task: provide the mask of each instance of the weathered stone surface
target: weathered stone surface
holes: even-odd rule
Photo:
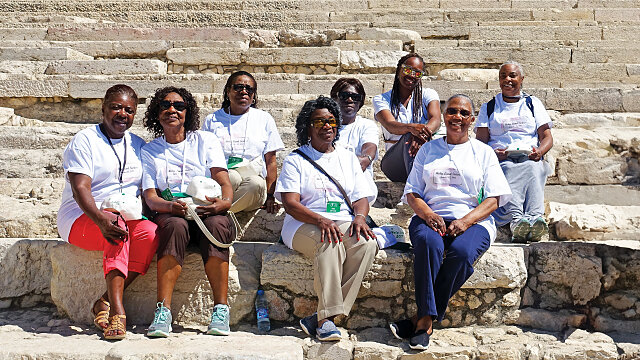
[[[547,185],[545,188],[545,200],[549,202],[554,202],[566,204],[586,204],[590,205],[599,204],[618,206],[635,206],[638,202],[640,195],[640,186],[608,185],[597,185],[593,186],[583,185]]]
[[[429,47],[415,49],[422,54],[426,63],[459,64],[494,64],[499,65],[503,63],[507,60],[514,60],[524,64],[537,63],[541,62],[564,63],[570,62],[571,56],[571,49],[552,48],[534,51],[529,49],[505,49],[463,48],[464,47],[450,48]]]
[[[83,27],[72,27],[49,28],[46,35],[46,40],[69,41],[81,41],[85,40],[104,41],[119,41],[130,40],[134,41],[149,40],[181,39],[200,40],[219,40],[223,39],[231,41],[243,41],[248,40],[249,35],[249,31],[227,28],[150,28],[85,26]]]
[[[578,314],[565,310],[555,312],[527,307],[528,308],[521,309],[516,324],[522,326],[550,331],[564,331],[567,327],[580,328],[586,324],[587,316],[583,314]]]
[[[399,29],[385,28],[377,28],[372,28],[363,29],[353,32],[347,32],[346,37],[347,40],[401,40],[405,43],[422,39],[419,33],[415,31]]]
[[[548,113],[553,121],[554,128],[578,127],[593,130],[597,128],[626,127],[636,127],[640,126],[640,113],[627,112],[623,113],[570,113],[564,114],[553,111]]]
[[[305,359],[324,360],[349,360],[353,358],[354,344],[349,340],[345,339],[343,333],[343,339],[337,342],[321,342],[314,339],[313,340],[308,338],[305,339],[303,347],[305,355]]]
[[[71,49],[62,47],[44,48],[29,48],[12,47],[8,48],[0,48],[0,60],[25,61],[41,61],[64,60],[92,60],[92,57]]]
[[[58,80],[25,80],[27,79],[15,80],[0,80],[0,91],[1,97],[54,97],[58,96],[63,97],[68,95],[68,86],[66,81]]]
[[[322,31],[314,30],[307,31],[295,30],[281,30],[278,34],[278,38],[281,45],[294,47],[309,46],[327,46],[329,45],[334,46],[333,41],[343,38],[345,31],[330,29]]]
[[[343,70],[363,70],[367,72],[383,72],[394,71],[397,66],[398,60],[408,52],[400,51],[387,51],[367,50],[365,51],[341,51],[340,56],[340,65]]]
[[[492,39],[499,40],[522,39],[536,39],[561,40],[565,39],[578,40],[596,40],[601,39],[602,30],[596,26],[556,26],[551,25],[547,26],[480,26],[475,28],[471,28],[469,34],[469,39]]]
[[[403,44],[402,40],[335,40],[331,42],[331,45],[339,48],[343,51],[364,51],[368,50],[383,51],[403,51]]]
[[[67,74],[90,75],[117,75],[124,74],[128,75],[139,74],[166,74],[167,64],[158,60],[136,59],[110,59],[108,60],[74,61],[57,61],[52,63],[47,67],[46,74],[50,75]]]
[[[439,72],[439,76],[442,80],[451,81],[490,81],[496,79],[498,76],[498,69],[447,69]]]
[[[560,203],[551,202],[549,205],[550,210],[549,217],[550,222],[555,225],[556,238],[564,240],[637,240],[640,234],[640,206],[625,206],[591,205],[580,204],[574,205],[568,205]]]
[[[28,78],[32,78],[36,75],[44,74],[49,62],[44,61],[0,61],[0,73],[15,74],[23,74],[28,76]]]
[[[59,241],[54,239],[48,240],[5,238],[0,240],[0,299],[7,299],[10,303],[12,298],[16,304],[21,297],[36,295],[48,296],[50,292],[51,264],[49,257],[49,252]]]
[[[296,48],[296,47],[265,49],[251,48],[246,50],[199,48],[175,48],[167,51],[167,59],[175,64],[190,65],[202,65],[206,64],[225,65],[235,65],[239,64],[256,65],[282,65],[286,64],[290,65],[311,64],[332,64],[336,65],[339,63],[340,51],[337,47],[321,47]]]
[[[105,290],[100,252],[91,252],[63,243],[51,250],[51,263],[54,271],[51,280],[51,296],[61,312],[68,315],[73,321],[90,324],[92,320],[88,311],[91,305]],[[174,324],[182,325],[189,324],[207,324],[213,304],[211,290],[204,272],[200,254],[190,253],[186,257],[182,272],[173,294],[172,311]],[[259,283],[261,251],[269,245],[263,243],[235,243],[230,263],[229,280],[229,302],[231,310],[231,323],[235,324],[252,313],[255,296]],[[145,325],[151,322],[156,301],[156,264],[154,260],[149,269],[148,274],[136,280],[125,292],[124,301],[128,323]]]
[[[475,272],[463,286],[463,288],[476,289],[500,288],[517,289],[521,288],[525,283],[527,276],[527,272],[525,263],[524,252],[522,248],[499,244],[495,244],[486,252],[485,252],[475,265]]]

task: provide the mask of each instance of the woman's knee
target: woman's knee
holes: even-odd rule
[[[247,186],[249,191],[259,193],[265,191],[266,191],[266,183],[265,179],[260,176],[256,175],[252,175],[248,177],[243,179],[243,181],[246,185],[244,186]]]

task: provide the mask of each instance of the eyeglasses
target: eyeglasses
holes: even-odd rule
[[[472,115],[470,111],[466,110],[462,110],[453,108],[447,108],[446,110],[446,114],[452,116],[456,116],[454,115],[460,114],[461,117],[466,118],[467,118]]]
[[[406,76],[411,76],[416,78],[419,79],[424,76],[424,71],[417,70],[407,65],[402,65],[401,68],[401,73]]]
[[[233,90],[237,92],[240,92],[244,90],[250,95],[254,94],[256,90],[255,88],[249,85],[243,84],[233,84],[232,87]]]
[[[178,101],[172,102],[167,100],[163,100],[159,102],[159,105],[162,110],[167,110],[173,106],[175,110],[179,111],[183,111],[187,108],[187,104],[183,101]]]
[[[363,95],[359,94],[360,93],[355,93],[344,91],[340,91],[338,94],[338,98],[343,101],[345,101],[349,98],[350,98],[355,102],[362,102],[363,100]]]
[[[333,118],[319,119],[315,119],[311,120],[311,124],[314,128],[319,129],[323,128],[325,124],[329,124],[329,126],[333,128],[337,128],[338,127],[338,123],[336,119],[332,117]]]

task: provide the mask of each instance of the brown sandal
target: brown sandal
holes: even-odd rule
[[[120,340],[125,338],[126,334],[126,326],[122,323],[122,319],[126,320],[126,315],[117,314],[109,318],[109,323],[108,327],[104,330],[103,335],[105,339],[110,340]],[[108,335],[106,334],[113,331],[113,335]]]
[[[105,331],[103,330],[109,326],[109,320],[108,316],[110,309],[110,303],[106,301],[102,296],[94,302],[90,310],[91,314],[94,318],[93,324],[100,330]],[[100,311],[97,313],[94,312],[95,306],[97,302],[102,302],[107,308],[106,310]]]

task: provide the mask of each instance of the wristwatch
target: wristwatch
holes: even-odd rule
[[[369,154],[365,155],[369,160],[371,164],[373,162],[373,158],[369,155],[367,155]]]

